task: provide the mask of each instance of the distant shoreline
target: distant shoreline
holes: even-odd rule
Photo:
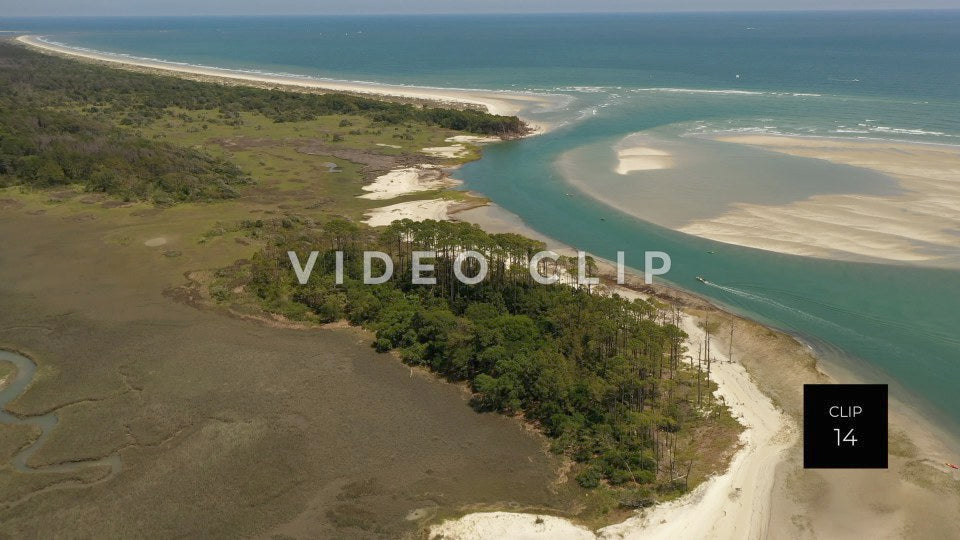
[[[564,101],[563,97],[528,93],[513,93],[484,90],[418,87],[314,78],[306,76],[249,72],[216,67],[202,66],[81,49],[47,41],[36,35],[21,35],[16,38],[17,42],[44,51],[129,68],[138,68],[153,72],[170,72],[180,75],[194,76],[201,80],[235,84],[239,82],[252,85],[303,91],[304,89],[321,90],[373,96],[401,98],[441,105],[454,105],[483,108],[491,114],[521,117],[534,130],[534,134],[547,131],[549,126],[530,122],[524,115],[530,109],[555,107]]]

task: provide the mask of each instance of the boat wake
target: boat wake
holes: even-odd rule
[[[772,295],[791,298],[797,301],[815,306],[821,310],[841,316],[860,319],[878,327],[884,327],[923,336],[931,341],[960,346],[960,338],[933,330],[919,328],[904,321],[893,320],[815,300],[788,290],[741,284],[736,287],[724,285],[698,278],[703,285],[715,288],[723,292],[728,300],[744,307],[748,307],[744,301],[763,304],[774,308],[781,312],[808,321],[826,326],[858,339],[877,343],[887,347],[897,347],[894,344],[858,333],[846,326],[804,310],[773,299]]]

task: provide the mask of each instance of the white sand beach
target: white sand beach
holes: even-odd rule
[[[447,146],[422,148],[421,152],[430,156],[450,159],[454,159],[462,156],[469,152],[468,151],[467,147],[460,143]]]
[[[960,227],[960,147],[887,141],[745,135],[719,137],[721,141],[749,145],[777,152],[874,170],[895,177],[904,193],[890,196],[849,194],[819,195],[785,205],[738,204],[731,210],[714,218],[694,221],[679,228],[682,232],[728,243],[791,254],[853,260],[878,260],[915,263],[933,266],[960,267],[960,236],[957,232]]]
[[[734,416],[748,428],[740,436],[741,447],[724,474],[712,478],[678,501],[656,506],[652,510],[600,531],[602,538],[635,539],[716,538],[767,538],[775,470],[784,458],[784,454],[799,438],[799,427],[772,403],[769,397],[762,393],[741,364],[732,361],[721,351],[713,351],[716,359],[710,372],[718,386],[717,394],[729,405]],[[705,332],[690,315],[684,315],[682,328],[689,335],[688,346],[692,350],[706,339]]]
[[[266,74],[202,66],[198,66],[81,49],[45,41],[42,36],[25,35],[17,37],[17,41],[46,51],[121,65],[174,72],[202,77],[271,85],[397,97],[453,104],[463,104],[483,107],[492,114],[525,116],[525,111],[555,108],[566,101],[565,97],[552,95],[482,90],[416,87],[323,79],[302,76]],[[536,131],[542,132],[548,126],[527,122]]]
[[[446,142],[480,144],[498,142],[502,140],[496,137],[469,135],[456,135],[445,139]]]
[[[510,539],[517,540],[558,538],[643,539],[714,538],[766,538],[776,468],[784,458],[784,453],[796,442],[799,432],[795,423],[774,405],[770,398],[761,392],[742,365],[731,361],[721,351],[716,351],[711,376],[719,387],[718,393],[730,407],[733,414],[746,428],[740,438],[741,447],[725,473],[710,479],[679,500],[657,506],[619,523],[602,529],[595,534],[582,527],[556,517],[538,524],[534,514],[495,512],[469,514],[457,520],[449,520],[430,529],[430,538],[441,536],[446,540]],[[705,332],[691,315],[683,315],[683,329],[689,336],[687,347],[695,350],[706,338]],[[643,297],[630,289],[619,287],[612,290],[627,298]]]
[[[448,520],[430,529],[429,538],[434,539],[440,538],[446,540],[596,540],[596,534],[584,527],[576,525],[564,519],[552,516],[506,512],[484,512],[471,514],[456,520]]]
[[[363,190],[369,192],[358,197],[375,200],[384,200],[394,198],[411,193],[434,190],[458,185],[459,182],[449,177],[439,168],[429,165],[419,165],[412,167],[397,169],[378,177],[370,184],[363,186]]]
[[[374,209],[366,213],[367,218],[363,222],[373,227],[385,226],[395,221],[406,219],[410,219],[418,222],[430,219],[439,221],[448,219],[450,208],[459,202],[447,199],[429,199],[399,203],[384,207]]]
[[[618,150],[618,157],[619,161],[616,170],[617,174],[624,175],[638,171],[665,169],[673,166],[673,160],[671,156],[668,152],[645,146],[635,146],[633,147],[623,148]]]

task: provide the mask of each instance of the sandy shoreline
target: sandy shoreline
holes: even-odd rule
[[[528,111],[551,109],[564,102],[566,98],[554,95],[467,89],[454,89],[418,87],[322,79],[291,75],[258,73],[203,66],[197,66],[144,58],[79,49],[45,41],[41,36],[25,35],[15,38],[19,42],[45,51],[117,65],[163,71],[228,81],[261,84],[282,87],[335,91],[369,95],[397,97],[446,104],[456,104],[481,107],[493,114],[523,117],[536,132],[546,131],[549,126],[530,122],[524,117]]]
[[[479,512],[434,526],[430,531],[430,538],[460,539],[609,538],[641,538],[714,537],[731,538],[765,532],[767,525],[775,468],[780,463],[782,454],[795,443],[798,431],[796,422],[784,415],[751,379],[744,367],[730,361],[720,352],[715,355],[713,378],[719,388],[717,394],[729,404],[732,412],[746,427],[740,438],[741,449],[737,452],[726,472],[710,479],[680,500],[665,504],[594,533],[581,526],[561,518],[508,512]],[[494,205],[473,208],[451,216],[451,200],[432,199],[397,204],[371,211],[366,222],[372,226],[386,225],[397,219],[454,219],[478,224],[487,232],[515,232],[542,240],[552,249],[562,252],[572,252],[571,248],[531,230],[516,216]],[[693,350],[706,340],[705,331],[697,325],[695,318],[687,314],[683,319],[683,329],[689,334],[688,349]],[[648,297],[626,287],[615,287],[610,290],[628,298]],[[411,189],[408,182],[396,190]]]
[[[696,321],[705,318],[722,323],[724,330],[714,337],[718,391],[747,429],[741,436],[742,447],[726,472],[710,479],[679,500],[659,505],[595,532],[563,518],[511,512],[478,512],[432,526],[428,537],[448,540],[582,538],[621,539],[672,538],[784,538],[943,537],[960,534],[960,525],[951,517],[960,504],[960,475],[942,466],[956,443],[909,405],[890,400],[890,468],[886,471],[856,470],[803,470],[800,437],[802,384],[811,383],[863,383],[855,375],[829,365],[825,372],[811,350],[795,338],[723,311],[685,292],[656,287],[658,299],[685,306],[683,327],[694,347],[705,338]],[[553,249],[572,249],[527,227],[520,218],[493,204],[455,214],[452,218],[475,223],[492,232],[515,232],[543,240]],[[737,331],[732,348],[724,338],[726,327]],[[613,291],[628,297],[640,294],[620,286]],[[628,280],[639,283],[639,278],[628,274]],[[732,362],[727,356],[728,347],[734,353]]]
[[[956,232],[960,226],[960,147],[900,142],[756,135],[717,137],[718,141],[748,145],[793,156],[810,158],[877,171],[897,180],[904,193],[890,196],[850,194],[818,195],[784,205],[736,204],[733,209],[714,218],[695,221],[679,227],[679,231],[722,242],[790,254],[847,260],[868,260],[909,263],[952,268],[960,267],[959,239]]]
[[[726,472],[710,479],[680,500],[657,506],[650,511],[601,530],[601,538],[641,539],[654,538],[669,540],[677,538],[744,538],[769,536],[768,526],[774,482],[774,470],[782,461],[784,452],[798,441],[800,430],[798,424],[777,408],[755,383],[742,365],[731,361],[724,352],[718,350],[710,374],[719,387],[716,393],[730,406],[732,414],[746,427],[740,438],[742,448],[735,456]],[[689,337],[687,343],[691,350],[707,340],[705,331],[697,325],[697,319],[685,313],[682,327]]]
[[[767,396],[763,394],[740,364],[729,361],[725,354],[717,352],[711,376],[719,388],[716,394],[729,404],[732,412],[746,427],[740,438],[741,449],[735,455],[727,471],[708,480],[680,499],[653,507],[621,522],[604,528],[594,533],[581,526],[560,518],[539,516],[519,513],[495,512],[470,514],[458,520],[449,520],[432,528],[430,538],[473,540],[499,538],[516,540],[566,538],[638,540],[651,538],[669,540],[677,538],[749,538],[767,536],[775,467],[782,461],[784,452],[796,442],[799,432],[797,424],[776,407]],[[682,327],[689,336],[687,344],[691,349],[706,339],[705,332],[691,315],[684,315]],[[619,287],[612,290],[626,298],[647,297],[629,289]]]

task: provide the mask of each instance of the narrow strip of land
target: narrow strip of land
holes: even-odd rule
[[[51,52],[103,62],[202,77],[208,79],[235,81],[268,85],[272,87],[294,87],[373,95],[397,97],[450,104],[459,104],[484,107],[489,113],[509,116],[522,115],[531,109],[553,108],[564,102],[566,97],[539,94],[466,89],[451,89],[392,85],[364,82],[343,81],[282,74],[268,74],[170,62],[75,48],[49,41],[34,35],[25,35],[17,38],[19,42]]]

